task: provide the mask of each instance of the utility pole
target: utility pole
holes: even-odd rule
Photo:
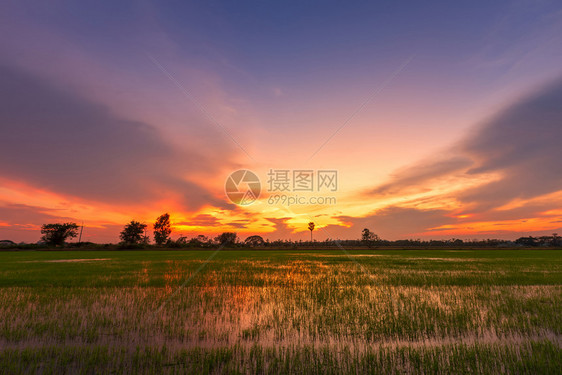
[[[79,239],[78,243],[81,243],[81,239],[83,231],[84,226],[84,222],[82,222],[82,224],[80,232]]]

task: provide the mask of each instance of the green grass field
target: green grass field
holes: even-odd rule
[[[213,251],[52,251],[0,252],[0,373],[125,373],[343,373],[560,373],[562,369],[562,250],[399,250],[351,250],[349,256],[338,250],[312,251],[223,250],[206,264]]]

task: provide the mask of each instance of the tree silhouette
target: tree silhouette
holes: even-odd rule
[[[380,240],[378,235],[377,235],[369,230],[368,228],[364,228],[362,232],[362,234],[361,238],[362,242],[366,244],[370,247],[374,243]]]
[[[126,244],[133,245],[139,244],[145,241],[145,237],[143,235],[145,229],[146,229],[147,225],[133,220],[126,225],[120,235],[121,240]]]
[[[198,235],[190,240],[190,243],[195,245],[200,246],[207,245],[209,242],[209,240],[207,236],[203,235]]]
[[[237,234],[232,232],[225,232],[216,237],[215,239],[219,244],[224,245],[231,245],[236,243],[237,239]]]
[[[161,245],[167,242],[171,233],[170,214],[166,213],[157,218],[157,219],[153,226],[154,234],[154,240],[156,244]]]
[[[62,224],[56,223],[54,224],[43,224],[41,228],[42,240],[51,245],[64,245],[65,241],[69,238],[73,238],[77,236],[78,229],[78,225],[75,223],[64,223]]]
[[[313,241],[312,234],[312,233],[315,228],[315,223],[313,222],[309,222],[308,225],[308,230],[310,231],[311,235],[311,242]]]
[[[265,243],[262,237],[258,235],[254,235],[250,236],[243,242],[247,245],[251,247],[259,247],[264,246]]]

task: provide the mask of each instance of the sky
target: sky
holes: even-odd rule
[[[316,222],[315,239],[358,238],[365,227],[385,239],[504,238],[562,233],[562,6],[558,1],[381,2],[301,1],[214,1],[128,2],[6,1],[0,7],[0,239],[31,242],[39,240],[41,223],[73,221],[85,225],[82,241],[117,242],[120,229],[132,219],[151,224],[161,213],[170,212],[174,237],[235,231],[242,238],[256,234],[271,239],[308,239],[307,222]],[[251,170],[260,181],[260,196],[248,206],[231,201],[225,191],[225,181],[236,170]],[[295,189],[298,171],[313,171],[312,192]],[[336,171],[337,186],[322,190],[318,185],[320,171]],[[288,190],[274,189],[282,171],[291,177]],[[244,180],[235,189],[248,191],[248,181]]]

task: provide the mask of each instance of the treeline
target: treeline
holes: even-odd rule
[[[308,223],[307,229],[311,232],[311,241],[276,240],[271,241],[258,235],[253,235],[243,239],[234,232],[225,232],[213,237],[198,235],[191,238],[181,236],[175,240],[171,238],[172,228],[169,213],[159,216],[152,225],[153,235],[152,242],[147,233],[148,224],[133,220],[125,225],[119,236],[121,241],[117,244],[97,244],[90,242],[81,242],[83,228],[74,223],[64,223],[44,224],[41,228],[41,241],[36,244],[17,244],[8,240],[0,241],[0,247],[7,248],[29,249],[47,247],[118,248],[124,249],[131,248],[211,248],[219,246],[228,247],[271,248],[350,248],[364,247],[375,248],[381,247],[414,248],[441,248],[461,247],[474,248],[507,247],[557,247],[562,246],[562,239],[556,232],[551,236],[531,237],[521,237],[514,241],[494,239],[478,240],[464,240],[460,239],[436,240],[409,239],[392,241],[382,239],[366,227],[362,231],[359,239],[327,239],[323,241],[312,240],[312,233],[316,227],[313,222]],[[78,242],[67,241],[79,236]]]
[[[16,243],[9,241],[0,241],[0,248],[9,249],[39,249],[47,247],[66,248],[105,249],[158,249],[162,248],[179,249],[197,249],[216,248],[221,245],[230,248],[279,249],[320,249],[330,248],[337,249],[370,248],[374,249],[381,248],[409,248],[413,249],[420,248],[441,248],[445,249],[456,248],[488,248],[539,247],[562,247],[562,242],[560,238],[522,237],[514,241],[494,239],[478,240],[462,240],[458,239],[440,240],[428,240],[412,239],[389,241],[391,240],[380,240],[368,243],[360,239],[354,240],[341,240],[329,239],[322,241],[314,241],[272,240],[264,239],[258,235],[241,238],[234,232],[226,232],[214,237],[199,235],[191,238],[181,237],[175,240],[171,239],[160,245],[144,239],[138,243],[127,243],[123,242],[103,244],[88,242],[67,242],[61,245],[55,245],[44,242],[34,244]]]

